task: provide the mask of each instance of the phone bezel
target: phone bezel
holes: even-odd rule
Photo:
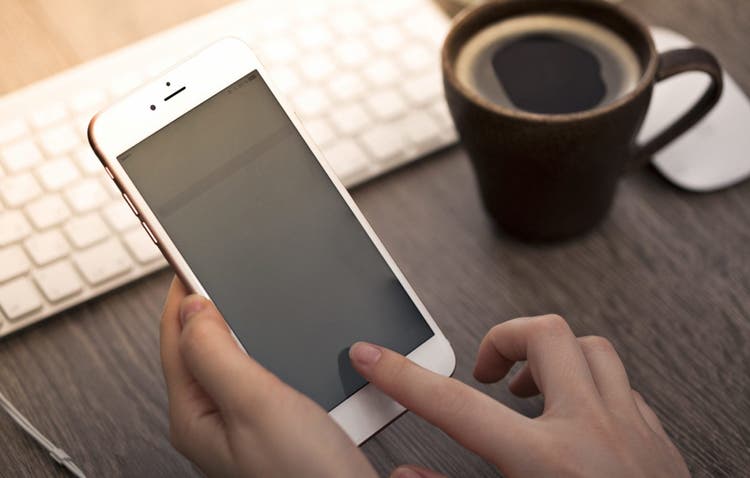
[[[247,74],[257,70],[336,188],[434,333],[432,337],[417,347],[408,357],[423,367],[444,375],[451,375],[455,367],[455,356],[450,345],[423,304],[420,300],[346,190],[324,159],[321,152],[304,128],[291,106],[274,86],[263,66],[244,42],[235,38],[227,38],[214,43],[111,105],[92,119],[88,129],[89,141],[94,151],[120,190],[132,204],[140,220],[153,236],[159,248],[189,291],[209,296],[118,161],[119,155]],[[360,444],[403,413],[404,408],[369,383],[328,413],[345,430],[355,443]],[[184,86],[185,90],[167,102],[164,97]],[[156,104],[155,111],[149,107]]]

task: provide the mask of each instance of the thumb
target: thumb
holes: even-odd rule
[[[391,474],[389,478],[446,478],[446,476],[438,472],[425,468],[414,465],[402,465],[394,470]]]
[[[180,354],[189,372],[223,412],[231,412],[265,404],[271,400],[271,394],[281,382],[272,374],[254,360],[241,348],[215,305],[206,298],[194,294],[184,298],[180,304],[180,321],[182,325],[179,342]]]

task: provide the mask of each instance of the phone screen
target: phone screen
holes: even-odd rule
[[[271,371],[329,411],[366,384],[351,367],[347,349],[358,340],[372,341],[407,355],[434,334],[257,71],[253,71],[117,157],[119,161],[249,354]]]

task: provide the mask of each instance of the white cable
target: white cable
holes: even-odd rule
[[[0,407],[31,437],[40,445],[47,450],[54,461],[68,470],[71,474],[77,478],[85,478],[85,474],[78,468],[67,453],[49,440],[26,419],[0,391]]]

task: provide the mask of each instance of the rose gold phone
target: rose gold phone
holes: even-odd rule
[[[213,300],[244,349],[265,367],[324,407],[358,444],[398,416],[404,409],[367,383],[353,370],[348,359],[348,347],[357,340],[372,341],[400,352],[425,367],[445,375],[452,373],[456,361],[450,345],[330,168],[285,101],[279,97],[261,64],[243,42],[230,38],[214,44],[95,116],[88,129],[91,145],[143,225],[189,289]]]

